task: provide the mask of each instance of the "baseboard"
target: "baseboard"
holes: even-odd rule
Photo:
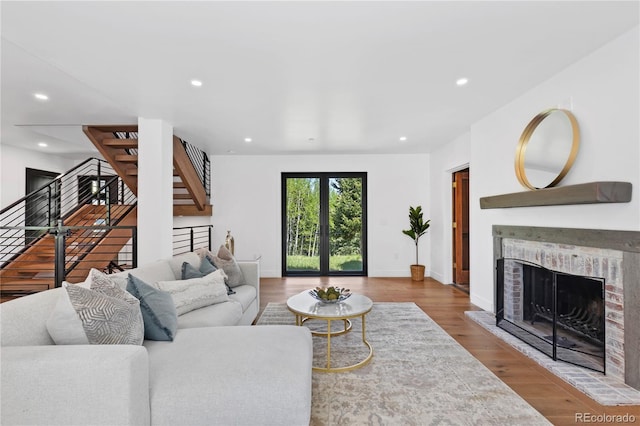
[[[447,285],[451,283],[445,283],[445,279],[444,274],[442,274],[435,272],[431,271],[428,275],[432,278],[438,281],[443,284]]]
[[[492,300],[488,300],[482,297],[477,296],[477,295],[472,292],[471,291],[470,298],[470,302],[475,305],[486,311],[490,312],[494,312],[494,304]]]

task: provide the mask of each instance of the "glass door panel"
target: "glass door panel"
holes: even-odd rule
[[[331,177],[329,181],[329,272],[363,272],[363,204],[362,177]]]
[[[319,249],[320,241],[320,178],[292,177],[286,179],[284,183],[286,190],[286,229],[285,233],[286,241],[286,250],[285,269],[286,273],[320,273],[320,254]]]

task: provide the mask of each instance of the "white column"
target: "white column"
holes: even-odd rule
[[[172,257],[173,197],[173,126],[161,120],[138,118],[138,251],[138,265],[144,265],[159,259]]]

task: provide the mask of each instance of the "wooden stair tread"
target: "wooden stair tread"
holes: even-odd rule
[[[0,280],[0,285],[12,285],[20,283],[35,284],[47,284],[51,282],[51,278],[36,278],[20,279],[15,277],[11,277],[8,279],[4,279]]]
[[[138,155],[126,154],[116,154],[114,157],[116,161],[122,162],[137,163],[138,161]]]
[[[121,149],[130,148],[138,148],[138,143],[137,139],[129,139],[107,138],[102,139],[102,144],[109,147],[116,148],[123,148]]]

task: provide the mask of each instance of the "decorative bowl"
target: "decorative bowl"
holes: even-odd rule
[[[342,288],[333,286],[335,287],[317,287],[309,291],[309,294],[317,300],[323,303],[329,303],[327,304],[337,303],[341,302],[347,299],[351,296],[350,289]]]

